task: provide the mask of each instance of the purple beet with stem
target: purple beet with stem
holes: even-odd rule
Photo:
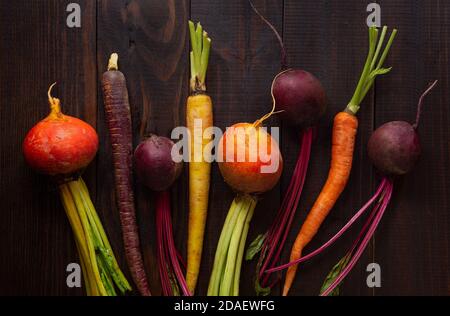
[[[182,169],[182,164],[173,161],[171,153],[174,146],[173,141],[168,138],[155,135],[152,135],[139,144],[134,153],[135,165],[136,173],[141,183],[151,190],[155,192],[156,198],[156,233],[157,253],[158,269],[161,282],[162,294],[165,296],[173,296],[181,293],[185,296],[191,296],[185,280],[183,269],[184,263],[175,245],[173,234],[170,199],[170,188],[179,176]]]
[[[327,98],[324,90],[319,80],[309,72],[301,69],[287,68],[287,56],[283,41],[280,35],[273,25],[257,10],[251,1],[249,2],[253,10],[273,32],[277,39],[281,48],[281,70],[272,81],[271,93],[273,104],[271,115],[276,112],[284,122],[299,131],[299,144],[300,150],[298,154],[296,164],[287,191],[271,225],[265,233],[258,236],[247,249],[246,260],[251,260],[259,251],[259,256],[256,270],[257,278],[255,285],[255,290],[258,295],[266,295],[270,293],[270,289],[279,281],[279,275],[272,276],[268,273],[262,273],[267,269],[274,267],[278,264],[291,227],[294,221],[294,217],[298,208],[308,169],[315,126],[326,111]]]

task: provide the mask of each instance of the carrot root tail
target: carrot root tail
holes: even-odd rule
[[[286,273],[285,281],[284,283],[282,296],[287,296],[290,290],[295,279],[298,267],[298,265],[294,265],[290,267],[289,267]],[[301,258],[302,248],[303,247],[296,249],[296,251],[295,255],[291,254],[291,261]]]

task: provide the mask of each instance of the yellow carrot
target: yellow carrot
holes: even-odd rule
[[[192,50],[190,54],[191,64],[191,80],[190,82],[191,94],[187,101],[186,119],[188,128],[190,132],[190,152],[189,175],[189,219],[186,280],[189,290],[193,294],[196,286],[200,267],[208,205],[211,167],[210,160],[207,153],[204,154],[204,150],[207,144],[211,141],[211,137],[203,137],[205,129],[213,126],[213,110],[211,98],[206,93],[205,77],[208,64],[211,41],[199,22],[196,27],[193,22],[189,21],[189,25]]]

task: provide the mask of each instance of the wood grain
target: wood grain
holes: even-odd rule
[[[376,112],[376,127],[390,120],[403,120],[414,123],[418,98],[433,80],[439,80],[438,85],[425,100],[423,113],[418,131],[421,139],[422,149],[422,157],[411,173],[395,182],[393,199],[376,235],[375,261],[380,264],[382,273],[382,287],[376,290],[377,295],[450,295],[449,271],[450,261],[449,254],[450,246],[448,233],[450,228],[449,199],[450,178],[449,159],[450,122],[449,109],[449,58],[450,11],[447,3],[440,1],[381,1],[384,10],[383,23],[398,27],[399,33],[389,63],[394,67],[392,73],[377,85]]]
[[[103,72],[106,68],[108,57],[113,51],[119,54],[119,66],[127,78],[133,122],[134,143],[135,147],[149,132],[170,137],[170,132],[175,126],[184,125],[184,109],[188,91],[187,56],[187,35],[186,28],[189,9],[189,1],[154,1],[102,1],[99,6],[98,17],[98,73]],[[98,131],[104,141],[99,152],[99,159],[103,163],[98,165],[99,173],[105,175],[98,178],[98,204],[105,207],[105,219],[111,228],[116,249],[123,249],[113,188],[114,182],[111,172],[111,149],[105,124],[101,98],[99,98],[99,114]],[[154,216],[154,200],[151,193],[136,182],[136,207],[140,232],[141,245],[152,293],[160,294],[159,278],[156,262]],[[187,199],[184,180],[180,178],[173,190],[172,213],[174,227],[186,227],[186,211]],[[175,239],[180,250],[184,247],[184,230],[176,229]],[[122,259],[122,266],[126,268],[126,263]]]
[[[239,122],[252,122],[261,117],[271,109],[270,91],[271,82],[279,69],[279,49],[271,32],[252,11],[250,5],[245,1],[219,1],[193,0],[191,4],[191,18],[195,21],[199,20],[212,38],[212,55],[208,71],[207,88],[213,100],[214,106],[214,124],[222,129]],[[234,195],[231,189],[224,183],[216,165],[214,165],[212,175],[212,187],[210,195],[210,207],[206,230],[207,239],[205,240],[200,282],[198,289],[200,294],[206,293],[217,243],[225,218]],[[279,191],[276,187],[272,192],[264,195],[258,204],[251,225],[248,238],[250,242],[259,234],[264,232],[268,227],[279,202]],[[255,5],[269,18],[276,27],[281,28],[282,18],[282,1],[254,1]],[[244,262],[241,277],[241,294],[254,294],[254,285],[255,266],[254,262],[249,265]],[[277,126],[276,118],[267,125]]]
[[[330,159],[331,133],[333,117],[340,111],[344,110],[352,95],[360,75],[366,57],[368,36],[365,24],[365,4],[359,1],[334,2],[326,1],[302,1],[286,0],[284,14],[284,38],[288,52],[290,66],[300,68],[312,73],[321,81],[328,96],[328,108],[317,129],[317,135],[312,149],[310,165],[304,191],[293,227],[287,243],[292,244],[298,231],[327,178]],[[371,170],[367,163],[366,153],[363,149],[372,128],[373,110],[373,95],[369,94],[358,113],[359,125],[354,157],[354,163],[348,185],[313,241],[305,250],[305,254],[315,249],[336,233],[362,204],[370,192]],[[344,238],[328,251],[319,257],[300,266],[298,276],[291,294],[306,295],[317,295],[325,277],[334,264],[346,253],[357,235],[358,230],[355,226]],[[283,130],[283,152],[286,158],[287,171],[282,183],[283,190],[288,185],[298,151],[298,132],[287,126]],[[370,249],[362,258],[343,288],[344,293],[368,295],[370,290],[365,286],[363,269],[372,258]],[[288,260],[291,247],[287,247],[284,261]]]
[[[53,0],[43,5],[41,1],[18,1],[13,4],[1,1],[0,8],[2,34],[0,40],[1,51],[0,66],[2,70],[1,81],[1,141],[0,164],[1,174],[0,181],[2,205],[0,215],[1,248],[0,263],[0,294],[9,295],[79,295],[83,292],[78,289],[69,289],[66,285],[66,267],[69,263],[78,261],[70,227],[60,203],[56,185],[43,176],[37,175],[25,165],[21,149],[22,142],[28,130],[47,115],[49,110],[46,94],[50,83],[59,82],[53,94],[61,99],[64,113],[79,117],[96,126],[96,84],[95,53],[96,5],[91,1],[78,1],[82,7],[82,29],[71,29],[66,26],[66,1]],[[95,169],[92,165],[84,176],[92,193],[95,194]]]
[[[133,121],[134,146],[149,133],[169,136],[173,127],[185,125],[185,107],[189,77],[187,19],[199,20],[211,36],[213,49],[206,84],[214,104],[215,125],[223,129],[237,122],[253,122],[271,109],[270,84],[280,65],[279,47],[273,34],[252,11],[246,0],[120,0],[76,1],[82,7],[82,28],[73,30],[66,26],[68,0],[60,1],[19,0],[12,3],[0,2],[0,156],[0,295],[83,295],[83,290],[66,288],[66,264],[78,261],[71,232],[54,184],[25,166],[20,147],[27,131],[48,113],[46,90],[52,82],[59,81],[54,94],[61,98],[64,112],[84,119],[96,127],[100,138],[100,147],[97,158],[84,175],[120,265],[131,280],[125,261],[118,213],[115,201],[111,153],[98,77],[105,71],[109,55],[114,51],[120,54],[119,67],[127,77]],[[350,183],[306,253],[329,238],[372,194],[379,180],[367,157],[366,145],[372,129],[390,120],[413,120],[418,96],[432,80],[439,79],[439,84],[426,100],[419,131],[423,147],[423,156],[412,173],[396,181],[393,200],[371,245],[344,284],[343,295],[450,295],[449,254],[450,127],[449,104],[449,51],[450,3],[440,0],[380,0],[383,23],[400,30],[386,64],[394,67],[392,73],[377,80],[375,90],[366,99],[359,114],[360,126]],[[254,0],[255,5],[282,33],[288,52],[289,65],[310,71],[321,80],[329,98],[327,113],[318,126],[306,185],[288,245],[292,242],[300,226],[326,178],[329,164],[332,117],[347,105],[357,81],[367,52],[366,3],[359,1]],[[249,241],[268,228],[288,184],[298,151],[298,132],[284,125],[275,116],[265,125],[281,127],[281,147],[286,167],[279,186],[261,198],[250,228]],[[205,295],[219,234],[234,194],[225,183],[214,164],[208,218],[198,294]],[[328,251],[301,267],[292,295],[316,295],[327,272],[349,247],[362,223],[358,224]],[[152,194],[135,182],[141,241],[152,293],[161,294],[155,256],[154,199]],[[187,167],[172,191],[172,199],[175,239],[178,248],[186,255],[187,215]],[[382,287],[374,290],[366,286],[366,265],[372,262],[381,264]],[[253,295],[254,263],[244,263],[241,282],[241,295]],[[290,250],[289,245],[283,255],[286,262]],[[278,286],[272,294],[281,294]]]

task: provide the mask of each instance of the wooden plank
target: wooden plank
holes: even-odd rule
[[[279,49],[272,33],[251,10],[246,1],[191,0],[175,1],[139,0],[78,0],[82,10],[82,29],[69,29],[66,24],[68,1],[18,0],[13,5],[0,2],[0,67],[2,71],[0,78],[0,197],[2,204],[0,215],[0,285],[0,295],[83,295],[83,290],[66,288],[66,270],[67,263],[79,261],[71,232],[54,184],[25,166],[21,151],[22,140],[29,129],[47,114],[46,90],[52,82],[58,81],[54,94],[62,99],[64,113],[82,118],[97,127],[101,143],[98,157],[84,175],[121,266],[131,281],[124,257],[119,218],[115,202],[110,145],[105,123],[98,75],[104,72],[109,54],[114,51],[120,53],[120,67],[127,77],[133,113],[134,145],[150,132],[168,136],[173,127],[185,124],[185,101],[188,94],[188,36],[186,26],[188,17],[201,21],[214,41],[207,83],[215,105],[215,125],[224,128],[240,121],[253,121],[270,110],[270,84],[279,67]],[[343,295],[445,295],[450,293],[449,258],[449,203],[450,171],[448,166],[450,138],[448,61],[450,14],[448,3],[440,0],[381,1],[382,23],[400,30],[387,62],[394,67],[392,73],[376,81],[376,95],[369,95],[359,114],[360,124],[352,174],[346,190],[306,253],[329,239],[372,194],[379,179],[374,173],[366,155],[366,145],[372,129],[390,120],[413,121],[418,96],[432,80],[439,79],[439,84],[426,100],[419,131],[423,147],[423,156],[411,174],[397,180],[393,200],[377,232],[375,246],[371,245],[345,283]],[[332,117],[346,105],[353,91],[366,55],[367,35],[365,24],[367,3],[356,1],[333,1],[255,0],[255,5],[282,32],[288,52],[290,66],[299,67],[314,73],[322,82],[329,96],[328,112],[319,125],[305,189],[283,261],[287,261],[293,239],[324,182],[328,171]],[[285,164],[285,170],[280,186],[262,197],[251,226],[249,241],[268,228],[288,184],[298,151],[297,132],[273,118],[266,125],[282,127],[281,145]],[[234,193],[223,181],[215,163],[212,178],[211,201],[198,294],[205,295],[219,234]],[[358,223],[345,237],[324,254],[301,267],[291,295],[316,295],[327,272],[349,247],[362,224]],[[146,266],[154,294],[161,294],[155,256],[154,197],[136,182],[137,209]],[[176,243],[185,256],[188,211],[187,188],[187,167],[172,191],[174,227]],[[370,261],[381,264],[382,288],[374,290],[367,288],[365,268]],[[254,264],[244,263],[241,284],[241,295],[253,295]],[[277,287],[272,294],[281,294]]]
[[[184,125],[184,111],[188,88],[187,22],[189,11],[189,1],[112,1],[104,0],[99,2],[98,21],[98,74],[105,72],[109,55],[113,52],[119,53],[119,67],[127,78],[133,122],[134,147],[149,133],[154,133],[168,137],[175,126]],[[127,270],[123,249],[119,218],[115,197],[110,144],[104,118],[103,101],[99,94],[98,130],[102,140],[99,156],[99,172],[102,176],[98,178],[98,204],[102,205],[104,219],[111,231],[111,238],[114,246],[121,255],[121,266]],[[159,276],[157,269],[153,195],[136,182],[135,188],[137,205],[137,214],[140,231],[140,238],[150,284],[153,294],[160,294]],[[186,182],[184,177],[177,182],[172,192],[173,221],[177,246],[184,252],[185,234],[187,230],[186,215],[187,207]]]
[[[305,218],[321,189],[327,177],[330,160],[331,137],[333,118],[337,112],[344,110],[353,93],[363,67],[367,52],[366,4],[360,1],[306,1],[284,0],[284,39],[288,53],[289,66],[301,68],[312,73],[321,81],[328,96],[328,109],[317,129],[317,137],[313,145],[308,175],[300,204],[284,254],[284,262],[288,261],[292,244]],[[369,94],[358,112],[359,126],[354,156],[354,163],[349,182],[345,190],[313,241],[305,250],[305,254],[315,249],[335,234],[363,203],[371,192],[372,171],[367,161],[365,146],[372,127],[373,113],[373,94]],[[356,226],[330,249],[317,258],[300,266],[296,281],[290,295],[317,295],[325,277],[329,271],[349,249],[358,232]],[[288,127],[283,127],[283,152],[286,164],[285,174],[282,184],[282,192],[286,190],[294,167],[299,148],[298,132]],[[365,268],[372,256],[370,248],[363,256],[343,287],[343,293],[351,295],[369,295],[370,291],[365,285]]]
[[[450,14],[447,1],[407,1],[399,0],[394,2],[390,1],[381,1],[383,23],[399,28],[399,33],[391,57],[388,61],[394,68],[391,74],[377,84],[376,111],[376,127],[390,120],[414,121],[417,101],[420,95],[432,80],[439,79],[438,85],[425,101],[423,114],[418,131],[421,139],[423,153],[418,165],[410,174],[400,179],[396,180],[393,199],[376,235],[375,261],[381,265],[382,287],[376,290],[377,295],[446,295],[450,294],[449,253],[450,248],[449,239],[450,218],[449,205],[450,170],[448,166],[449,156],[450,117],[448,113],[449,99],[449,68],[448,59],[450,24],[449,20]]]
[[[279,69],[279,49],[272,33],[253,12],[247,1],[223,1],[191,0],[191,18],[195,21],[200,21],[212,39],[212,54],[208,72],[207,85],[208,91],[212,97],[214,105],[214,125],[223,129],[238,122],[253,122],[269,111],[271,107],[270,90],[271,81]],[[206,293],[218,239],[229,207],[235,194],[223,181],[215,163],[212,174],[212,186],[210,194],[210,202],[200,279],[198,289],[198,294],[202,295]],[[263,196],[257,207],[249,232],[249,241],[253,240],[257,235],[267,229],[279,204],[279,188]],[[254,2],[264,15],[280,30],[282,25],[282,1],[267,0]],[[254,295],[254,287],[255,263],[248,264],[244,262],[241,277],[241,295]],[[278,126],[277,119],[267,122],[267,126]]]
[[[81,289],[69,289],[66,284],[66,267],[69,263],[78,261],[71,230],[58,196],[56,186],[43,176],[37,175],[25,165],[21,148],[22,142],[28,130],[49,113],[46,93],[50,83],[59,82],[53,94],[61,99],[63,111],[67,114],[82,118],[95,126],[96,118],[96,89],[95,52],[96,6],[93,1],[77,1],[82,7],[82,28],[69,29],[66,25],[66,7],[69,1],[28,1],[2,2],[0,4],[0,26],[2,33],[0,40],[1,95],[2,103],[0,110],[1,125],[0,180],[2,207],[0,214],[0,247],[2,251],[0,262],[0,294],[9,295],[82,295]],[[91,189],[95,172],[95,164],[89,167],[85,177]]]

